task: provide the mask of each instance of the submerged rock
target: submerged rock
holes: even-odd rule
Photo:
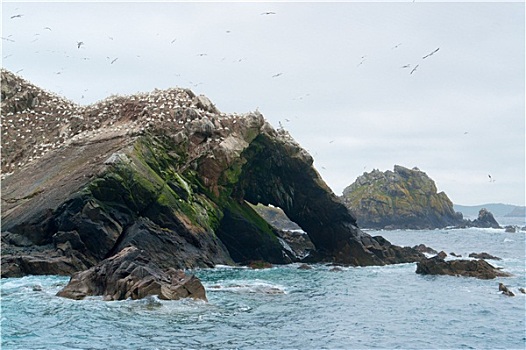
[[[183,298],[189,298],[207,300],[205,290],[203,286],[197,277],[185,274],[184,271],[171,268],[162,270],[155,264],[151,263],[144,252],[135,247],[127,247],[108,259],[85,271],[75,273],[71,278],[67,286],[56,294],[59,296],[77,300],[90,296],[103,296],[104,300],[140,299],[154,295],[166,300],[175,300]]]
[[[446,261],[438,255],[437,256],[423,260],[417,263],[416,273],[427,275],[447,275],[456,276],[475,277],[481,279],[493,279],[497,277],[508,277],[512,275],[501,271],[483,260],[454,260]]]

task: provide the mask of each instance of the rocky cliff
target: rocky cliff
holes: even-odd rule
[[[187,89],[172,89],[134,95],[112,97],[90,106],[79,106],[37,87],[7,71],[2,70],[2,277],[21,276],[27,274],[70,274],[90,268],[130,247],[140,248],[142,259],[162,270],[213,266],[262,260],[274,263],[286,263],[300,259],[282,241],[274,228],[258,215],[249,204],[271,204],[280,208],[307,233],[315,248],[308,257],[312,261],[328,261],[356,265],[378,265],[419,260],[422,256],[414,251],[392,245],[380,237],[371,237],[357,228],[355,218],[331,191],[313,167],[311,156],[295,142],[287,132],[273,129],[258,111],[239,115],[221,113],[205,96],[197,96]]]
[[[456,213],[453,209],[453,204],[444,192],[437,193],[437,189],[433,180],[428,177],[426,173],[417,168],[409,169],[395,164],[394,171],[383,172],[376,170],[362,175],[352,184],[344,189],[342,198],[345,204],[356,216],[360,227],[383,229],[424,229],[441,228],[449,226],[457,226],[465,224],[461,213]]]

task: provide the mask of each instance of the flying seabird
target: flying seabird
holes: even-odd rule
[[[77,46],[79,50],[81,46],[85,44],[81,41],[76,43],[78,44],[77,45]]]
[[[406,68],[410,68],[411,64],[407,64],[401,67],[399,68],[405,69]]]
[[[260,14],[262,15],[274,15],[277,13],[270,11],[268,12],[264,12]]]
[[[495,181],[489,173],[488,175],[490,183],[491,182],[495,182]]]
[[[440,48],[435,49],[433,52],[432,52],[422,57],[422,59],[424,59],[428,57],[433,55],[434,54],[438,51],[439,51]]]
[[[20,18],[24,15],[22,14],[16,14],[18,15],[14,15],[9,18],[13,19],[16,18]]]
[[[8,38],[2,37],[2,40],[11,41],[9,42],[14,42],[16,41]]]
[[[419,66],[418,64],[411,70],[410,74],[413,74]]]
[[[271,77],[274,78],[281,76],[283,73],[278,73],[276,74],[275,74]]]
[[[109,63],[112,64],[117,60],[119,59],[117,58],[114,59]]]
[[[400,43],[398,44],[391,48],[394,49],[395,49],[402,45],[402,43]]]
[[[365,55],[361,57],[361,62],[356,66],[359,66],[363,64],[365,60],[365,58],[368,56]]]
[[[42,29],[51,31],[52,29],[49,27],[45,27]]]
[[[175,38],[169,43],[173,44],[176,40],[176,38]]]

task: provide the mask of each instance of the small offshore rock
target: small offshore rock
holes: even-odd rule
[[[518,231],[518,227],[510,225],[506,226],[505,227],[505,232],[508,233],[516,233]]]
[[[475,252],[471,253],[470,252],[469,257],[470,257],[478,259],[487,259],[498,260],[502,260],[501,258],[491,255],[485,252],[477,253],[473,253]]]
[[[521,287],[517,289],[521,292],[521,293],[526,294],[526,290],[523,288]]]
[[[503,292],[501,293],[508,296],[515,296],[515,294],[508,289],[503,283],[499,283],[499,291]]]
[[[454,253],[455,252],[450,252],[450,255],[456,257],[462,257],[462,255]]]
[[[493,279],[497,277],[509,277],[511,274],[504,272],[488,263],[484,260],[454,260],[446,261],[441,259],[437,256],[423,260],[417,263],[416,273],[427,275],[445,275],[456,276],[475,277],[481,279]]]

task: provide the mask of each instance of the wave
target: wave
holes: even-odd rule
[[[242,281],[221,281],[215,284],[205,285],[205,289],[209,292],[222,292],[245,293],[250,293],[274,295],[279,294],[287,294],[287,292],[283,286],[262,281],[258,280],[248,281],[244,280]]]

